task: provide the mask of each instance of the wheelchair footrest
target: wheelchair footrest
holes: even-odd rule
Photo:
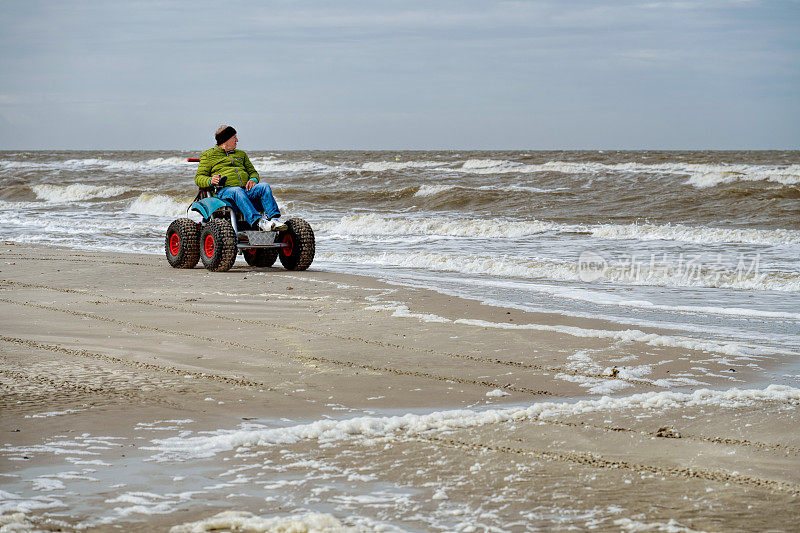
[[[252,245],[267,245],[276,244],[275,241],[277,232],[253,231],[244,231],[243,233],[246,238],[245,242]]]

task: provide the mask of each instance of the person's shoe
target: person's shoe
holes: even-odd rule
[[[259,221],[258,226],[260,230],[265,231],[284,231],[289,228],[285,223],[280,221],[277,219],[267,219],[266,217],[262,217]]]

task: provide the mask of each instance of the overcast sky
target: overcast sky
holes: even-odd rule
[[[0,0],[2,30],[0,41],[0,149],[200,149],[213,145],[213,132],[221,122],[236,126],[244,149],[576,149],[580,148],[667,149],[800,149],[800,1],[524,1],[502,2],[440,1],[125,1],[74,1]]]

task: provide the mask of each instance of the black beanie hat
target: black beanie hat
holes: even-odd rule
[[[216,144],[220,145],[227,141],[231,138],[237,133],[235,129],[231,126],[227,126],[227,127],[218,133],[215,134]]]

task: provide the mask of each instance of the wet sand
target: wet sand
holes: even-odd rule
[[[447,531],[595,528],[602,530],[793,530],[800,512],[799,390],[775,385],[798,384],[797,357],[790,354],[745,354],[745,348],[702,345],[675,331],[625,327],[606,321],[504,309],[364,277],[313,271],[290,273],[280,268],[254,269],[240,262],[228,273],[170,269],[161,256],[88,252],[8,243],[0,248],[0,433],[0,518],[44,530],[163,531],[225,512],[252,513],[218,518],[220,525],[250,524],[253,530],[269,530],[268,520],[295,520],[368,530]],[[723,391],[734,387],[744,392],[691,394],[700,389]]]

